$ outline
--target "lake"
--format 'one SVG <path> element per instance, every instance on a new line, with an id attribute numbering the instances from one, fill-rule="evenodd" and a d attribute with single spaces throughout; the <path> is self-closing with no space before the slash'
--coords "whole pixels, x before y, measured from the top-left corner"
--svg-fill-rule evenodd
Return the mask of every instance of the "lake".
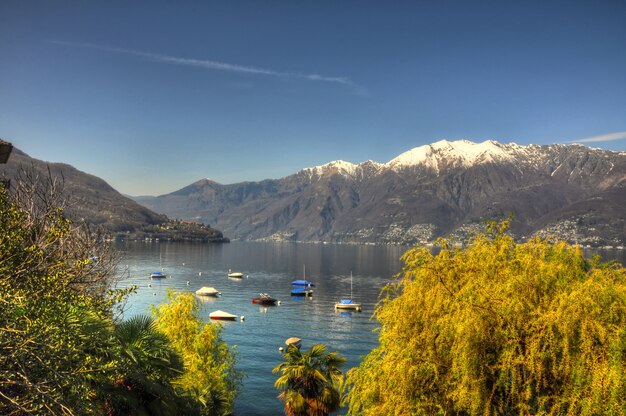
<path id="1" fill-rule="evenodd" d="M 237 350 L 238 368 L 245 373 L 242 391 L 236 402 L 235 409 L 237 415 L 282 415 L 282 402 L 277 399 L 278 391 L 272 386 L 277 376 L 270 371 L 283 360 L 278 349 L 288 337 L 300 337 L 305 349 L 316 343 L 324 343 L 330 351 L 336 350 L 348 360 L 345 370 L 358 365 L 361 357 L 377 345 L 376 323 L 370 319 L 381 289 L 402 267 L 400 257 L 409 247 L 397 246 L 242 242 L 217 244 L 123 242 L 116 245 L 123 255 L 120 269 L 128 268 L 120 286 L 137 285 L 137 293 L 130 298 L 126 306 L 125 316 L 149 312 L 150 306 L 162 303 L 168 288 L 194 292 L 202 286 L 213 286 L 223 293 L 219 298 L 202 299 L 201 316 L 208 320 L 209 312 L 220 309 L 246 318 L 242 321 L 224 322 L 223 339 Z M 309 298 L 290 297 L 291 281 L 304 278 L 303 266 L 306 266 L 306 279 L 316 283 L 314 296 Z M 334 303 L 342 297 L 350 297 L 350 274 L 353 278 L 353 298 L 362 304 L 363 312 L 335 312 Z M 253 304 L 250 299 L 265 291 L 281 301 L 281 305 L 266 307 Z M 626 251 L 601 250 L 586 252 L 599 254 L 604 258 L 626 262 Z M 169 278 L 150 280 L 150 273 L 162 268 Z M 235 279 L 226 277 L 230 270 L 244 273 L 244 279 Z"/>
<path id="2" fill-rule="evenodd" d="M 128 242 L 117 245 L 124 255 L 119 269 L 128 268 L 121 285 L 138 285 L 137 293 L 130 298 L 126 305 L 125 316 L 149 312 L 150 306 L 162 303 L 168 288 L 194 292 L 202 286 L 212 286 L 223 293 L 220 298 L 207 298 L 202 301 L 201 316 L 207 319 L 210 312 L 219 309 L 244 317 L 244 321 L 224 322 L 223 339 L 237 350 L 238 368 L 245 372 L 242 391 L 236 402 L 235 410 L 238 415 L 282 415 L 282 402 L 275 397 L 280 393 L 272 386 L 277 376 L 270 371 L 283 360 L 279 349 L 287 338 L 296 336 L 302 339 L 302 348 L 308 349 L 314 343 L 323 343 L 332 351 L 337 351 L 348 359 L 345 370 L 358 365 L 361 357 L 377 345 L 376 323 L 370 319 L 381 288 L 401 270 L 400 256 L 409 247 L 391 246 L 284 243 L 233 242 L 229 244 L 155 243 Z M 291 281 L 303 278 L 305 265 L 306 279 L 316 283 L 313 298 L 290 297 Z M 335 312 L 333 304 L 342 297 L 350 297 L 350 273 L 353 277 L 353 298 L 362 304 L 362 312 Z M 265 291 L 282 302 L 279 306 L 264 307 L 252 303 L 250 299 Z M 149 274 L 161 268 L 169 278 L 150 280 Z M 245 274 L 243 279 L 227 278 L 230 269 Z"/>

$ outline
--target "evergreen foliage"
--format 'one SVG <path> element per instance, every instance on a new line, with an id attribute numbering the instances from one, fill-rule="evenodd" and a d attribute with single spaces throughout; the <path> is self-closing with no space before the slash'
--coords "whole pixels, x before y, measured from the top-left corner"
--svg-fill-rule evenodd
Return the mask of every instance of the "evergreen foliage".
<path id="1" fill-rule="evenodd" d="M 349 372 L 348 379 L 353 387 L 349 395 L 350 414 L 379 415 L 403 414 L 444 415 L 618 415 L 626 413 L 626 270 L 617 263 L 600 263 L 598 259 L 586 260 L 579 248 L 563 242 L 536 238 L 520 245 L 505 233 L 508 222 L 490 224 L 486 233 L 477 235 L 466 249 L 453 249 L 442 239 L 440 252 L 434 256 L 427 248 L 413 248 L 403 256 L 405 265 L 396 282 L 387 286 L 374 315 L 381 325 L 379 337 L 380 345 L 365 358 L 361 365 Z"/>
<path id="2" fill-rule="evenodd" d="M 315 344 L 308 351 L 302 352 L 299 347 L 292 345 L 288 347 L 284 355 L 285 360 L 273 369 L 274 373 L 281 373 L 274 386 L 282 392 L 278 397 L 285 402 L 285 413 L 290 416 L 324 416 L 338 409 L 342 402 L 344 387 L 344 376 L 340 369 L 347 360 L 336 352 L 327 353 L 325 345 Z"/>

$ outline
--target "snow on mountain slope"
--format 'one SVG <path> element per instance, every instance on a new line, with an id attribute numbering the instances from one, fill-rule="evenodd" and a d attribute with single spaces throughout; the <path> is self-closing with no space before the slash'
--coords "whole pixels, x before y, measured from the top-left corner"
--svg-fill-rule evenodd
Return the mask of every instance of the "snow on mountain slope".
<path id="1" fill-rule="evenodd" d="M 417 147 L 403 153 L 386 163 L 382 163 L 371 161 L 364 162 L 357 165 L 346 161 L 338 160 L 322 165 L 303 169 L 307 174 L 322 176 L 338 173 L 347 176 L 353 177 L 362 169 L 367 166 L 376 170 L 385 169 L 391 169 L 396 170 L 409 167 L 418 166 L 429 168 L 437 172 L 444 166 L 468 167 L 477 164 L 519 160 L 519 156 L 528 156 L 531 151 L 531 146 L 521 146 L 514 143 L 502 144 L 492 140 L 488 140 L 481 143 L 477 143 L 467 140 L 460 140 L 452 141 L 442 140 L 431 144 Z"/>
<path id="2" fill-rule="evenodd" d="M 438 172 L 443 164 L 457 166 L 469 167 L 478 164 L 507 161 L 511 161 L 524 151 L 525 147 L 513 143 L 509 144 L 501 144 L 495 141 L 488 140 L 481 143 L 477 143 L 466 140 L 449 141 L 445 140 L 441 140 L 432 144 L 418 147 L 401 154 L 384 165 L 388 168 L 396 169 L 413 166 L 421 165 L 434 170 Z"/>
<path id="3" fill-rule="evenodd" d="M 310 174 L 323 175 L 339 173 L 343 175 L 349 176 L 353 176 L 356 172 L 358 165 L 348 162 L 341 160 L 336 160 L 320 166 L 311 167 L 301 170 Z"/>

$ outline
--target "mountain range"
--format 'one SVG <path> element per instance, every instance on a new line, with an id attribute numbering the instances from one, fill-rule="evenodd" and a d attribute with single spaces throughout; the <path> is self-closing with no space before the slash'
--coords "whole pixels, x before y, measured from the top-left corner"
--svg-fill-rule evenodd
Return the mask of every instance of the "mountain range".
<path id="1" fill-rule="evenodd" d="M 355 164 L 339 160 L 302 170 L 284 178 L 223 185 L 208 179 L 200 180 L 175 192 L 155 197 L 135 197 L 136 201 L 152 210 L 174 218 L 198 221 L 219 228 L 230 238 L 246 240 L 381 243 L 428 243 L 443 235 L 461 241 L 488 219 L 501 219 L 512 216 L 511 232 L 519 238 L 551 235 L 585 245 L 625 245 L 626 238 L 626 153 L 591 148 L 581 145 L 530 145 L 504 144 L 494 141 L 476 143 L 466 140 L 444 141 L 412 149 L 385 163 L 371 161 Z"/>
<path id="2" fill-rule="evenodd" d="M 65 202 L 64 213 L 76 222 L 84 222 L 92 227 L 100 227 L 110 238 L 145 239 L 158 239 L 177 241 L 190 241 L 223 242 L 228 241 L 220 231 L 199 223 L 178 221 L 173 221 L 163 214 L 156 213 L 121 194 L 100 178 L 81 171 L 67 164 L 46 162 L 31 157 L 19 149 L 14 148 L 6 164 L 0 164 L 0 178 L 10 180 L 13 187 L 20 180 L 43 184 L 50 179 L 61 184 L 58 197 Z"/>

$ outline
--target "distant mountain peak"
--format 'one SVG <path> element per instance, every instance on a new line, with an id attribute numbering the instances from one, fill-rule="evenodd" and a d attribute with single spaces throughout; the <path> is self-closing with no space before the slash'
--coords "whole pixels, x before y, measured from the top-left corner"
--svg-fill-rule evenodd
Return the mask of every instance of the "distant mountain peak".
<path id="1" fill-rule="evenodd" d="M 467 140 L 459 140 L 453 141 L 441 140 L 434 143 L 414 148 L 401 154 L 387 163 L 385 167 L 396 168 L 400 168 L 420 165 L 428 167 L 436 171 L 438 171 L 443 163 L 466 167 L 482 163 L 512 160 L 519 151 L 525 148 L 514 143 L 508 144 L 502 144 L 493 140 L 487 140 L 481 143 L 478 143 Z"/>
<path id="2" fill-rule="evenodd" d="M 338 173 L 347 176 L 353 176 L 356 172 L 359 166 L 347 161 L 340 160 L 336 160 L 320 166 L 316 166 L 303 169 L 303 171 L 311 174 L 324 175 L 330 175 Z"/>

